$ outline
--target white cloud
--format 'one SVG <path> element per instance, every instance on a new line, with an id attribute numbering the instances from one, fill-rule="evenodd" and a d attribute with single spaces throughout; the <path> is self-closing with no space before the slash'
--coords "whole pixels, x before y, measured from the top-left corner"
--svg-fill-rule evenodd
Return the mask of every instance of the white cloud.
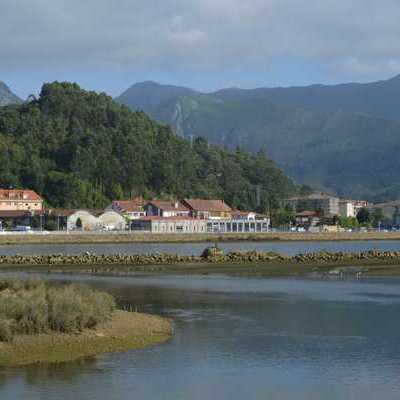
<path id="1" fill-rule="evenodd" d="M 0 0 L 0 74 L 8 69 L 39 68 L 44 65 L 57 67 L 64 66 L 85 66 L 102 65 L 128 69 L 136 67 L 144 69 L 151 65 L 175 64 L 192 72 L 211 71 L 220 72 L 234 65 L 252 66 L 257 65 L 267 66 L 284 57 L 300 58 L 311 63 L 320 63 L 331 69 L 333 75 L 342 73 L 366 76 L 377 74 L 394 73 L 400 64 L 400 8 L 398 0 L 306 0 L 82 0 Z"/>

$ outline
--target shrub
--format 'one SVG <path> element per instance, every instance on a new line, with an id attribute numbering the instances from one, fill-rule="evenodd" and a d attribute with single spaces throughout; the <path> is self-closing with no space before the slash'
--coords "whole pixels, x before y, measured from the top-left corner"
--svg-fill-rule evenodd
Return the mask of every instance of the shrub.
<path id="1" fill-rule="evenodd" d="M 0 341 L 7 342 L 8 342 L 12 341 L 13 337 L 12 329 L 11 326 L 10 322 L 6 320 L 0 319 Z"/>
<path id="2" fill-rule="evenodd" d="M 85 286 L 71 285 L 54 287 L 39 281 L 0 280 L 0 313 L 1 331 L 0 340 L 5 340 L 14 334 L 34 334 L 52 331 L 68 333 L 78 332 L 88 328 L 94 328 L 97 324 L 105 321 L 110 318 L 116 307 L 114 298 L 109 294 L 97 291 Z"/>

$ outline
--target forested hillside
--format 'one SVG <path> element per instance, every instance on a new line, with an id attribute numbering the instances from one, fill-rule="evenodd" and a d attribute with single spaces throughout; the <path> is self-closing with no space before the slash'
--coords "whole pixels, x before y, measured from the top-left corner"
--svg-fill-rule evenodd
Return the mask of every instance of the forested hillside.
<path id="1" fill-rule="evenodd" d="M 400 197 L 400 179 L 396 172 L 400 167 L 400 160 L 397 156 L 400 151 L 400 126 L 397 99 L 400 94 L 400 78 L 368 84 L 354 84 L 331 86 L 316 85 L 302 88 L 263 88 L 250 90 L 228 89 L 209 94 L 195 93 L 185 88 L 170 90 L 170 86 L 165 87 L 165 92 L 162 96 L 164 86 L 153 83 L 136 84 L 117 99 L 134 109 L 143 110 L 160 122 L 170 124 L 179 136 L 204 136 L 211 142 L 220 146 L 233 149 L 238 146 L 254 153 L 262 151 L 279 165 L 287 174 L 298 182 L 336 193 L 344 197 L 366 198 L 373 201 L 385 201 Z"/>
<path id="2" fill-rule="evenodd" d="M 242 151 L 226 151 L 210 145 L 200 137 L 191 144 L 173 133 L 169 127 L 157 124 L 142 112 L 132 112 L 127 107 L 117 104 L 107 95 L 84 91 L 78 85 L 69 83 L 44 84 L 39 98 L 28 103 L 0 108 L 0 186 L 29 187 L 41 193 L 50 205 L 58 207 L 103 207 L 109 200 L 139 195 L 149 196 L 194 196 L 223 198 L 234 207 L 247 208 L 258 208 L 262 210 L 278 204 L 278 200 L 294 192 L 295 186 L 264 154 L 252 155 Z M 257 200 L 257 189 L 260 193 L 260 204 Z"/>

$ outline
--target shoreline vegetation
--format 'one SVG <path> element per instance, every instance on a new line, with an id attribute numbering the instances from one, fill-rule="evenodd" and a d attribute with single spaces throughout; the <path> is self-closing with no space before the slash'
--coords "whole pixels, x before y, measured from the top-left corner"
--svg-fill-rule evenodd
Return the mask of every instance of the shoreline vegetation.
<path id="1" fill-rule="evenodd" d="M 41 281 L 9 279 L 0 281 L 0 366 L 18 366 L 42 363 L 59 363 L 108 352 L 122 351 L 141 348 L 166 341 L 171 335 L 172 326 L 170 321 L 160 317 L 125 311 L 117 310 L 114 298 L 107 293 L 97 291 L 83 285 L 69 285 L 55 286 Z"/>
<path id="2" fill-rule="evenodd" d="M 288 242 L 295 241 L 362 241 L 385 240 L 400 240 L 400 232 L 340 232 L 312 233 L 290 232 L 246 233 L 232 233 L 220 234 L 216 233 L 204 234 L 162 234 L 131 232 L 121 233 L 92 233 L 88 232 L 54 233 L 48 232 L 45 234 L 36 233 L 25 234 L 21 233 L 15 234 L 8 234 L 4 232 L 0 235 L 0 245 L 47 244 L 86 244 L 97 243 L 101 244 L 110 243 L 191 243 L 214 242 L 238 242 L 242 241 L 257 242 L 284 241 Z"/>
<path id="3" fill-rule="evenodd" d="M 65 255 L 59 254 L 26 256 L 28 255 L 0 256 L 0 270 L 7 271 L 23 270 L 28 271 L 37 271 L 51 273 L 70 273 L 115 276 L 125 276 L 143 274 L 223 274 L 248 276 L 252 275 L 265 276 L 299 276 L 307 274 L 324 274 L 341 276 L 346 274 L 361 275 L 400 275 L 400 251 L 385 251 L 373 250 L 349 253 L 345 252 L 329 252 L 325 251 L 288 256 L 273 252 L 248 251 L 244 252 L 235 251 L 225 254 L 217 247 L 207 247 L 201 256 L 192 256 L 173 254 L 156 253 L 152 254 L 120 254 L 98 255 L 87 252 L 80 255 Z"/>

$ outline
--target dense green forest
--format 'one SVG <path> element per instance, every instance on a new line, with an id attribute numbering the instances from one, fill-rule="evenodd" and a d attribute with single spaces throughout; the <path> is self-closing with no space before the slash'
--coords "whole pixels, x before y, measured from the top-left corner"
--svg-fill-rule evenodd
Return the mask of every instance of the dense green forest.
<path id="1" fill-rule="evenodd" d="M 43 195 L 48 204 L 54 207 L 103 207 L 112 199 L 128 198 L 138 195 L 146 197 L 191 196 L 223 198 L 234 207 L 264 210 L 279 206 L 279 200 L 295 192 L 295 185 L 264 154 L 252 155 L 241 150 L 227 151 L 216 147 L 199 138 L 191 143 L 175 135 L 169 127 L 154 122 L 144 113 L 131 111 L 125 106 L 118 104 L 105 94 L 85 91 L 75 84 L 58 82 L 43 85 L 39 98 L 20 105 L 10 105 L 0 108 L 0 187 L 30 187 Z"/>

